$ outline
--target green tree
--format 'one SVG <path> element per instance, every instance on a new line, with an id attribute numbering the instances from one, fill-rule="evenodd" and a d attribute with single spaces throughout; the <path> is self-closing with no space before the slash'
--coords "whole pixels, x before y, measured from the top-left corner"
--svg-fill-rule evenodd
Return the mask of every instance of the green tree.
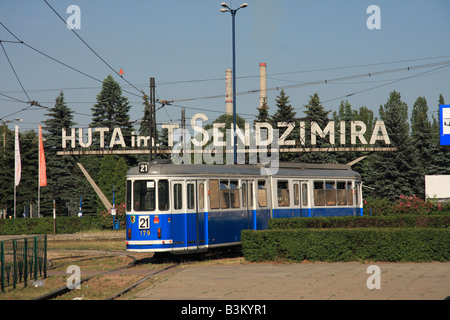
<path id="1" fill-rule="evenodd" d="M 427 174 L 432 175 L 446 174 L 450 174 L 450 159 L 449 152 L 445 146 L 440 146 L 440 130 L 439 121 L 440 117 L 439 110 L 439 105 L 445 105 L 444 97 L 440 94 L 438 102 L 437 115 L 438 113 L 438 119 L 432 115 L 431 131 L 432 139 L 432 143 L 431 147 L 434 149 L 429 151 L 432 155 L 432 160 L 427 167 L 428 167 Z"/>
<path id="2" fill-rule="evenodd" d="M 345 144 L 349 144 L 351 141 L 351 121 L 357 120 L 358 116 L 358 111 L 353 110 L 349 102 L 342 100 L 338 112 L 333 112 L 333 120 L 335 121 L 336 135 L 339 139 L 335 141 L 336 146 L 340 145 L 341 141 L 340 142 L 341 129 L 340 122 L 345 120 Z M 340 152 L 336 154 L 336 159 L 338 163 L 347 163 L 353 160 L 357 157 L 357 152 Z"/>
<path id="3" fill-rule="evenodd" d="M 91 126 L 94 127 L 105 127 L 109 128 L 109 132 L 105 133 L 105 148 L 109 144 L 114 128 L 121 128 L 122 133 L 126 144 L 130 146 L 131 133 L 133 130 L 128 113 L 131 107 L 126 97 L 122 96 L 122 91 L 120 86 L 110 74 L 103 82 L 102 88 L 101 92 L 97 95 L 97 102 L 91 110 L 93 116 Z"/>
<path id="4" fill-rule="evenodd" d="M 65 104 L 63 91 L 59 95 L 56 99 L 54 107 L 49 109 L 49 113 L 44 114 L 49 118 L 43 122 L 44 153 L 45 153 L 47 172 L 47 186 L 41 189 L 41 214 L 51 215 L 53 207 L 52 199 L 55 199 L 56 211 L 57 215 L 68 215 L 68 205 L 71 201 L 76 202 L 80 194 L 79 187 L 84 185 L 81 174 L 71 156 L 58 156 L 56 153 L 63 150 L 61 144 L 61 133 L 63 128 L 70 128 L 74 126 L 73 115 L 73 111 Z"/>
<path id="5" fill-rule="evenodd" d="M 273 128 L 279 130 L 279 137 L 280 139 L 287 129 L 287 126 L 279 126 L 279 123 L 296 123 L 296 113 L 290 103 L 289 98 L 285 93 L 284 89 L 282 89 L 279 94 L 276 98 L 275 103 L 276 101 L 277 111 L 270 117 L 269 122 Z M 298 130 L 292 130 L 285 140 L 295 140 L 295 146 L 283 145 L 279 145 L 279 148 L 292 148 L 298 146 L 300 137 Z M 288 153 L 282 152 L 279 156 L 280 161 L 295 161 L 299 156 L 293 153 Z"/>
<path id="6" fill-rule="evenodd" d="M 118 157 L 110 155 L 105 155 L 102 159 L 99 172 L 99 180 L 98 185 L 104 194 L 111 203 L 112 205 L 113 199 L 113 186 L 115 191 L 115 204 L 117 205 L 121 203 L 121 202 L 125 203 L 126 191 L 126 174 L 128 170 L 128 166 L 125 159 L 122 157 Z M 101 201 L 97 196 L 97 213 L 98 213 L 106 209 Z"/>
<path id="7" fill-rule="evenodd" d="M 393 91 L 390 96 L 385 105 L 380 107 L 379 115 L 384 122 L 393 147 L 397 148 L 396 152 L 377 153 L 374 157 L 372 164 L 375 169 L 367 179 L 368 184 L 376 189 L 377 196 L 384 197 L 394 200 L 398 195 L 412 195 L 416 193 L 418 180 L 417 171 L 417 151 L 410 136 L 410 130 L 408 120 L 408 109 L 407 104 L 402 101 L 400 93 Z"/>
<path id="8" fill-rule="evenodd" d="M 0 210 L 7 210 L 7 214 L 12 214 L 13 210 L 14 202 L 14 150 L 15 146 L 14 141 L 14 131 L 9 130 L 6 124 L 0 127 L 1 148 L 0 161 L 1 164 L 0 169 L 1 180 L 0 187 Z"/>
<path id="9" fill-rule="evenodd" d="M 263 104 L 259 107 L 257 108 L 258 112 L 258 114 L 255 120 L 254 119 L 254 123 L 261 122 L 268 122 L 269 120 L 269 111 L 268 113 L 269 108 L 267 103 L 267 99 L 265 98 L 264 97 Z"/>
<path id="10" fill-rule="evenodd" d="M 306 109 L 305 113 L 307 117 L 305 132 L 307 133 L 311 133 L 311 122 L 315 122 L 323 129 L 327 124 L 329 120 L 328 118 L 330 111 L 325 111 L 320 101 L 318 93 L 311 95 L 308 105 L 304 105 Z M 310 152 L 308 153 L 304 153 L 300 156 L 300 160 L 305 162 L 320 163 L 335 163 L 337 162 L 335 153 L 325 152 Z M 332 147 L 330 143 L 326 138 L 323 139 L 317 136 L 316 145 L 311 145 L 310 136 L 306 133 L 305 142 L 305 147 L 314 147 L 323 148 Z"/>

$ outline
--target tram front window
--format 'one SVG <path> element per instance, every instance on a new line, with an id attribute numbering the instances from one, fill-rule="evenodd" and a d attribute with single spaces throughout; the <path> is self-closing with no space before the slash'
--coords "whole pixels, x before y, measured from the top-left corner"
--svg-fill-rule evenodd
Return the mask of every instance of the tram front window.
<path id="1" fill-rule="evenodd" d="M 155 180 L 138 180 L 134 182 L 134 211 L 155 211 Z"/>

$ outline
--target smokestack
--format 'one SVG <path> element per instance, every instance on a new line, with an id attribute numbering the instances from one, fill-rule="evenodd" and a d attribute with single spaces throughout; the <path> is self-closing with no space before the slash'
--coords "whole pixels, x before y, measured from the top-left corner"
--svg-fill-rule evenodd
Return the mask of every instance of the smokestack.
<path id="1" fill-rule="evenodd" d="M 267 69 L 267 64 L 265 63 L 261 63 L 259 64 L 260 72 L 260 93 L 259 104 L 261 108 L 265 99 L 267 99 L 267 85 L 266 81 Z"/>
<path id="2" fill-rule="evenodd" d="M 232 83 L 232 69 L 226 69 L 226 94 L 225 103 L 226 111 L 226 115 L 233 115 L 233 102 Z"/>

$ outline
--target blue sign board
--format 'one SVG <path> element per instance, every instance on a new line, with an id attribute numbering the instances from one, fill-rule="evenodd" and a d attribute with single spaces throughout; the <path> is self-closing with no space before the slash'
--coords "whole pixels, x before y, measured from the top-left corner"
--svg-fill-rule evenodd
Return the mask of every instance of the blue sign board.
<path id="1" fill-rule="evenodd" d="M 440 110 L 440 144 L 443 145 L 450 145 L 450 105 L 441 105 L 439 106 Z"/>

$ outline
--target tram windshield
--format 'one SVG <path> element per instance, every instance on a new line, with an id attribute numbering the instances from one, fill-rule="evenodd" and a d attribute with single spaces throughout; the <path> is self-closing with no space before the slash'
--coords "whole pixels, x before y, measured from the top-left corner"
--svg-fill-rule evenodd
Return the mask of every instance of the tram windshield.
<path id="1" fill-rule="evenodd" d="M 169 184 L 168 180 L 161 180 L 157 181 L 153 180 L 135 180 L 133 186 L 133 203 L 135 211 L 154 211 L 156 207 L 156 184 L 158 188 L 158 210 L 163 211 L 169 210 Z"/>
<path id="2" fill-rule="evenodd" d="M 134 193 L 134 211 L 155 211 L 155 180 L 136 180 L 133 187 Z"/>

